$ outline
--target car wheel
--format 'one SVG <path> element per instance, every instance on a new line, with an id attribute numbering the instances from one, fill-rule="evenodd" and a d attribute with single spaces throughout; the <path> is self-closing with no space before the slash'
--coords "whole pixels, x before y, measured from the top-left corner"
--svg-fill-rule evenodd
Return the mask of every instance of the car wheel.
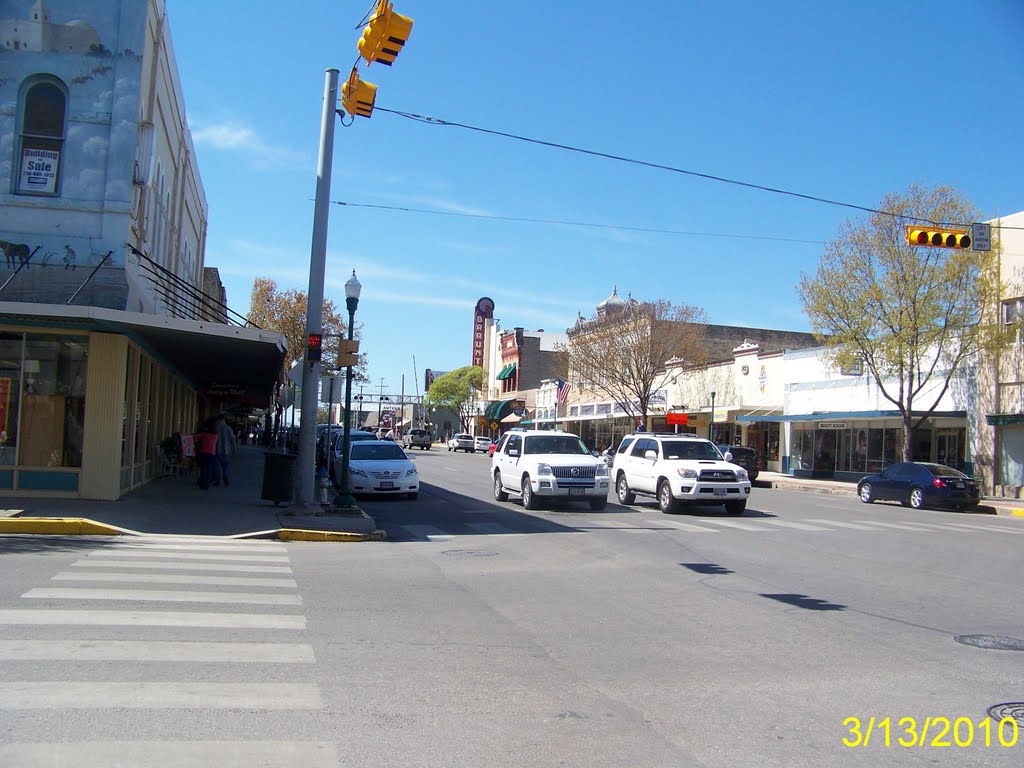
<path id="1" fill-rule="evenodd" d="M 744 513 L 746 506 L 746 500 L 741 501 L 732 501 L 725 504 L 726 513 L 733 516 L 739 516 Z"/>
<path id="2" fill-rule="evenodd" d="M 922 489 L 914 487 L 911 491 L 909 497 L 909 505 L 915 509 L 921 509 L 924 505 L 924 498 Z"/>
<path id="3" fill-rule="evenodd" d="M 671 486 L 667 480 L 662 480 L 658 487 L 657 495 L 659 507 L 663 513 L 670 514 L 678 512 L 680 504 L 677 499 L 673 496 Z"/>
<path id="4" fill-rule="evenodd" d="M 495 499 L 500 502 L 504 502 L 508 500 L 508 493 L 504 489 L 502 484 L 500 472 L 495 472 L 494 475 L 493 491 Z"/>
<path id="5" fill-rule="evenodd" d="M 635 501 L 635 494 L 629 488 L 625 473 L 619 475 L 619 477 L 616 483 L 616 492 L 619 503 L 623 505 L 632 505 Z"/>
<path id="6" fill-rule="evenodd" d="M 539 508 L 538 500 L 532 489 L 531 481 L 527 475 L 522 481 L 521 492 L 523 507 L 529 510 L 535 510 Z"/>
<path id="7" fill-rule="evenodd" d="M 872 492 L 872 488 L 870 483 L 863 483 L 858 490 L 858 495 L 863 503 L 873 503 L 874 499 Z"/>
<path id="8" fill-rule="evenodd" d="M 607 497 L 591 498 L 589 501 L 589 505 L 591 510 L 598 511 L 605 509 L 607 505 Z"/>

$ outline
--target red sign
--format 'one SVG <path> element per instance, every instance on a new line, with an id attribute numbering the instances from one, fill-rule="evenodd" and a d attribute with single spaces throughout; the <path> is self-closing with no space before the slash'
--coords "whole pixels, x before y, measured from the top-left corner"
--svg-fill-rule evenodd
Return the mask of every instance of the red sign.
<path id="1" fill-rule="evenodd" d="M 483 297 L 477 302 L 474 313 L 474 321 L 472 355 L 472 365 L 482 367 L 484 363 L 485 338 L 486 320 L 493 319 L 494 301 L 487 297 Z"/>
<path id="2" fill-rule="evenodd" d="M 670 412 L 666 414 L 666 425 L 688 425 L 688 413 L 674 413 Z"/>

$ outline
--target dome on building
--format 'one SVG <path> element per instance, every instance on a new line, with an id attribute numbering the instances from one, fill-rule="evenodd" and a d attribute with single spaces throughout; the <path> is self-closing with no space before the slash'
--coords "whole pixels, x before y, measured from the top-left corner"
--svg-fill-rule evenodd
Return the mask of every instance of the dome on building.
<path id="1" fill-rule="evenodd" d="M 614 286 L 612 294 L 606 299 L 598 305 L 597 309 L 600 311 L 610 308 L 623 306 L 627 303 L 617 294 L 617 286 Z"/>

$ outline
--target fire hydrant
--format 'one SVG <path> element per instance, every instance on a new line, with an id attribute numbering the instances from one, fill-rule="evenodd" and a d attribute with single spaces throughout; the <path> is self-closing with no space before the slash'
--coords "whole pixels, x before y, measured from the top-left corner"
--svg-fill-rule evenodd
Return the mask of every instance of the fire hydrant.
<path id="1" fill-rule="evenodd" d="M 332 502 L 332 487 L 326 467 L 322 467 L 318 470 L 319 490 L 319 503 L 323 506 L 329 506 Z"/>

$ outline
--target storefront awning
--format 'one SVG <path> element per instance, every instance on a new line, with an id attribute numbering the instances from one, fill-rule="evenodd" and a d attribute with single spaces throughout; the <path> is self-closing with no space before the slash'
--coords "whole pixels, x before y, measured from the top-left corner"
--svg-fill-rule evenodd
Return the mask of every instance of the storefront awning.
<path id="1" fill-rule="evenodd" d="M 989 414 L 985 416 L 986 424 L 990 426 L 1000 426 L 1019 425 L 1024 424 L 1024 414 Z"/>
<path id="2" fill-rule="evenodd" d="M 516 363 L 508 363 L 499 372 L 496 377 L 497 380 L 505 380 L 511 378 L 514 374 L 516 370 Z"/>
<path id="3" fill-rule="evenodd" d="M 850 412 L 823 412 L 808 414 L 790 414 L 761 416 L 749 415 L 737 415 L 736 420 L 740 422 L 800 422 L 807 421 L 848 419 L 887 418 L 898 418 L 902 415 L 896 410 L 876 411 Z M 937 418 L 966 418 L 966 411 L 937 411 L 926 415 Z M 925 415 L 921 412 L 912 412 L 912 418 L 917 419 Z"/>
<path id="4" fill-rule="evenodd" d="M 509 400 L 493 401 L 486 406 L 484 416 L 487 421 L 500 421 L 512 408 L 516 400 L 514 399 L 507 399 Z"/>
<path id="5" fill-rule="evenodd" d="M 522 422 L 522 418 L 514 413 L 510 413 L 501 419 L 501 423 L 506 424 L 514 424 Z"/>

